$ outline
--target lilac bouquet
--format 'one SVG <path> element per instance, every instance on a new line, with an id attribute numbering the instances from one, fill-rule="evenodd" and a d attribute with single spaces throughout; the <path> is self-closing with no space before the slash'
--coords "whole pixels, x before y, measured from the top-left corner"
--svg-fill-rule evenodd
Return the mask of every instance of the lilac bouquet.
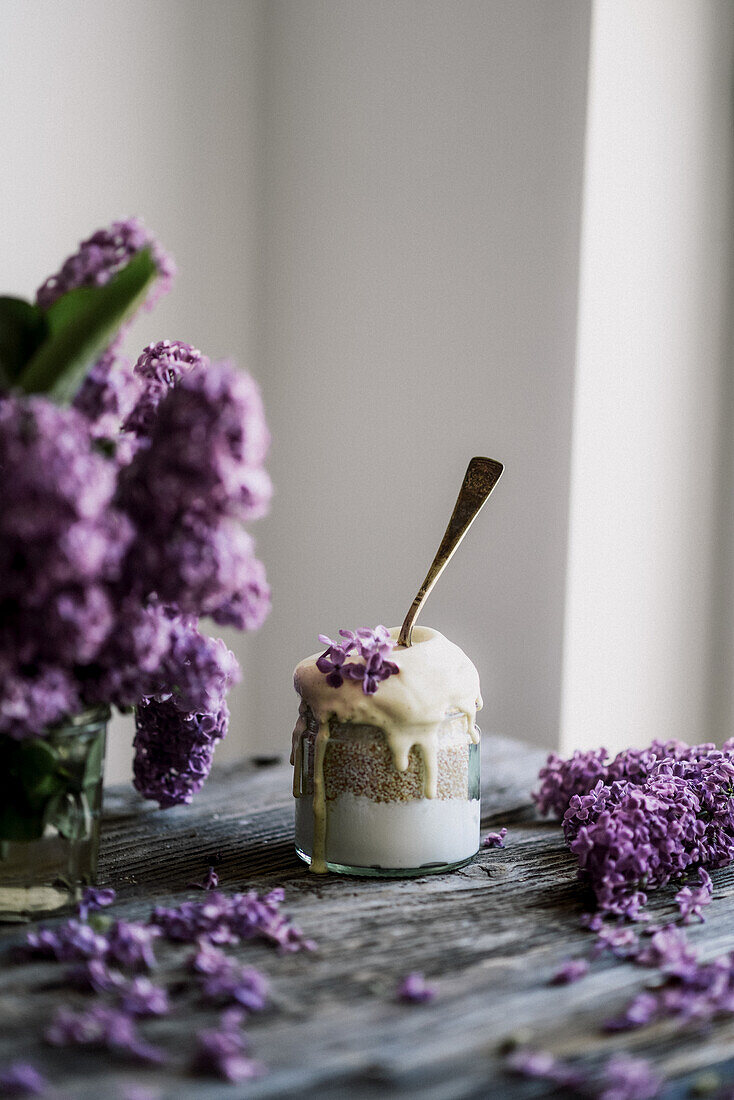
<path id="1" fill-rule="evenodd" d="M 146 347 L 132 369 L 119 353 L 121 336 L 140 307 L 148 309 L 172 281 L 174 265 L 138 220 L 130 219 L 94 233 L 39 289 L 34 303 L 0 298 L 0 745 L 13 756 L 13 775 L 28 776 L 26 803 L 39 785 L 39 770 L 53 772 L 54 762 L 36 748 L 46 730 L 92 707 L 136 708 L 134 786 L 164 807 L 189 802 L 209 773 L 215 743 L 227 733 L 226 693 L 239 674 L 236 659 L 224 643 L 200 631 L 199 617 L 243 630 L 258 629 L 270 609 L 265 572 L 243 523 L 265 514 L 272 489 L 263 465 L 269 441 L 259 390 L 252 378 L 227 363 L 214 363 L 188 344 L 166 340 Z M 0 802 L 15 797 L 2 787 Z"/>

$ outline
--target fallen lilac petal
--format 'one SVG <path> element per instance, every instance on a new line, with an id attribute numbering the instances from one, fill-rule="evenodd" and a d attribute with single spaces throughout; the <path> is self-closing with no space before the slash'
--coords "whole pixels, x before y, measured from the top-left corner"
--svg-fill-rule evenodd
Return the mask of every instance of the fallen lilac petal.
<path id="1" fill-rule="evenodd" d="M 89 886 L 85 888 L 82 898 L 78 905 L 78 915 L 82 920 L 86 920 L 90 912 L 97 911 L 112 905 L 116 897 L 116 893 L 114 889 L 110 888 L 97 888 Z"/>
<path id="2" fill-rule="evenodd" d="M 496 848 L 500 849 L 505 847 L 504 840 L 508 831 L 506 827 L 502 827 L 498 832 L 491 832 L 486 835 L 482 842 L 482 848 Z"/>
<path id="3" fill-rule="evenodd" d="M 556 985 L 570 984 L 582 978 L 589 972 L 590 965 L 587 959 L 569 959 L 564 962 L 556 971 L 551 979 L 551 984 Z"/>
<path id="4" fill-rule="evenodd" d="M 396 993 L 397 999 L 404 1003 L 417 1004 L 428 1003 L 435 999 L 437 991 L 435 987 L 426 982 L 424 975 L 417 971 L 410 973 L 402 979 L 398 986 Z"/>
<path id="5" fill-rule="evenodd" d="M 48 1091 L 48 1083 L 41 1073 L 30 1063 L 17 1061 L 10 1064 L 0 1072 L 0 1096 L 9 1097 L 42 1096 Z"/>
<path id="6" fill-rule="evenodd" d="M 191 882 L 187 884 L 189 887 L 196 888 L 206 891 L 209 891 L 217 888 L 219 884 L 219 878 L 214 868 L 215 867 L 210 867 L 202 882 Z"/>
<path id="7" fill-rule="evenodd" d="M 621 1053 L 611 1057 L 604 1068 L 602 1078 L 602 1087 L 598 1094 L 598 1100 L 652 1100 L 659 1095 L 663 1085 L 663 1080 L 648 1061 Z"/>

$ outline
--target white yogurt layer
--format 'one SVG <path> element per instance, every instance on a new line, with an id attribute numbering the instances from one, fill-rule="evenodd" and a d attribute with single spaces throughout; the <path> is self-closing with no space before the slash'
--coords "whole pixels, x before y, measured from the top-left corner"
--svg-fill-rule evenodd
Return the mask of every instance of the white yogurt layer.
<path id="1" fill-rule="evenodd" d="M 409 801 L 377 802 L 345 791 L 326 803 L 325 862 L 361 868 L 412 869 L 430 864 L 459 862 L 470 858 L 478 851 L 480 832 L 480 801 L 459 799 L 417 799 Z M 302 795 L 296 802 L 296 845 L 308 855 L 313 851 L 313 806 L 311 797 Z"/>

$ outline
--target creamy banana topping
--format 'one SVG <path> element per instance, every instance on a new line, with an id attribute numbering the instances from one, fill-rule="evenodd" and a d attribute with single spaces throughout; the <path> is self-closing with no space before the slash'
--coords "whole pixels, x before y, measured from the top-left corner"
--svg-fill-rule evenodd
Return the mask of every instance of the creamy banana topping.
<path id="1" fill-rule="evenodd" d="M 346 679 L 339 688 L 332 687 L 315 665 L 322 652 L 311 655 L 298 665 L 294 674 L 294 685 L 302 701 L 293 737 L 291 761 L 295 765 L 294 794 L 299 795 L 298 779 L 301 769 L 300 751 L 308 710 L 318 724 L 315 748 L 313 787 L 314 838 L 311 868 L 315 873 L 325 873 L 326 809 L 323 768 L 324 756 L 332 722 L 375 726 L 383 730 L 396 770 L 407 770 L 411 747 L 418 746 L 424 761 L 424 796 L 430 799 L 436 796 L 438 731 L 447 714 L 454 712 L 465 716 L 467 732 L 473 742 L 479 740 L 475 726 L 476 714 L 482 705 L 478 672 L 463 650 L 437 631 L 424 627 L 414 627 L 413 644 L 407 648 L 395 648 L 388 658 L 399 667 L 399 672 L 381 682 L 375 694 L 364 695 L 360 681 Z M 400 630 L 392 628 L 389 635 L 396 641 Z"/>

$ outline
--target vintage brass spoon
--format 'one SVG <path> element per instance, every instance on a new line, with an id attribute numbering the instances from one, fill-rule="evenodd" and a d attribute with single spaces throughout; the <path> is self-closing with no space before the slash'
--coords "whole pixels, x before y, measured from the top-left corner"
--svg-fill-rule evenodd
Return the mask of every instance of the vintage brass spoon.
<path id="1" fill-rule="evenodd" d="M 474 456 L 469 464 L 455 506 L 439 548 L 424 580 L 403 622 L 398 639 L 398 646 L 407 647 L 411 645 L 412 629 L 426 599 L 497 483 L 504 469 L 502 463 L 488 458 Z"/>

